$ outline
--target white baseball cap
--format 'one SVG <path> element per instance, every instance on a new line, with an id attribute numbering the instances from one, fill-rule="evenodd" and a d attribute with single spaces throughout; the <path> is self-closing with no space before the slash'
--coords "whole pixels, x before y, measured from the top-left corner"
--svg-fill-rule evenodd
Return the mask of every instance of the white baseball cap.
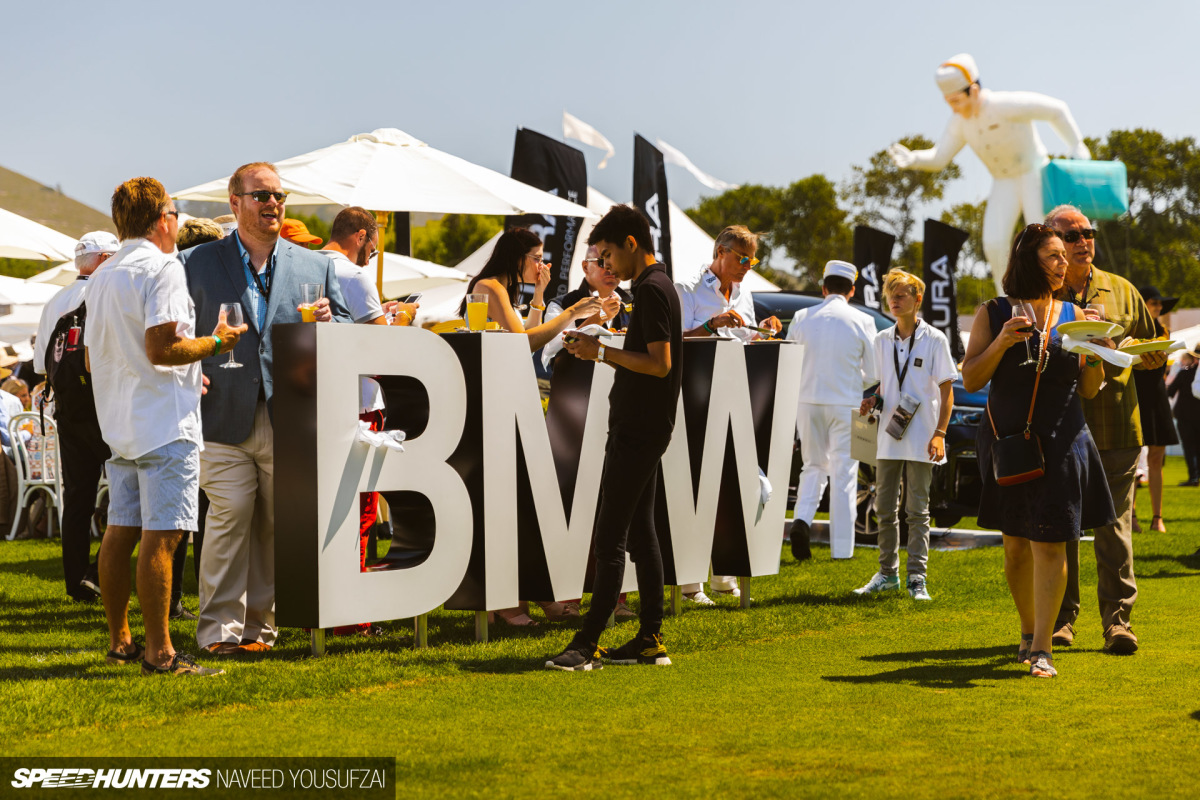
<path id="1" fill-rule="evenodd" d="M 858 270 L 854 265 L 848 262 L 837 260 L 830 260 L 825 266 L 823 275 L 823 279 L 832 276 L 843 277 L 853 282 L 857 280 Z"/>
<path id="2" fill-rule="evenodd" d="M 106 231 L 97 231 L 88 233 L 81 237 L 75 247 L 75 257 L 93 253 L 116 253 L 120 248 L 119 242 L 116 236 Z"/>
<path id="3" fill-rule="evenodd" d="M 973 84 L 979 80 L 979 74 L 975 61 L 972 56 L 966 53 L 960 53 L 949 58 L 940 65 L 935 74 L 935 79 L 943 94 L 947 95 L 966 90 Z"/>

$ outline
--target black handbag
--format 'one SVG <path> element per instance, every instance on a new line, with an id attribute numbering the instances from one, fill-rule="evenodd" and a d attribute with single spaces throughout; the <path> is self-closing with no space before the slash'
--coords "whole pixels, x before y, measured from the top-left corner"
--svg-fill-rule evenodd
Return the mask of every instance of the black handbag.
<path id="1" fill-rule="evenodd" d="M 991 456 L 994 478 L 999 486 L 1009 486 L 1024 483 L 1043 477 L 1045 473 L 1045 460 L 1039 437 L 1031 429 L 1032 420 L 1040 378 L 1048 358 L 1049 323 L 1050 313 L 1054 306 L 1052 301 L 1047 313 L 1046 329 L 1043 333 L 1034 386 L 1025 428 L 1021 433 L 1002 437 L 998 435 L 990 410 L 990 400 L 987 406 L 988 416 L 995 438 L 991 451 Z"/>

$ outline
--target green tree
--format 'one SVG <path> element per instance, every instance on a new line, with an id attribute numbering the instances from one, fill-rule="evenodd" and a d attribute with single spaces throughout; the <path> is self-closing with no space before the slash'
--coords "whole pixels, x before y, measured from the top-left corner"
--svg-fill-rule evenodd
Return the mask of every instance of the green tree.
<path id="1" fill-rule="evenodd" d="M 782 211 L 782 191 L 778 188 L 750 184 L 728 190 L 719 195 L 701 199 L 697 206 L 686 211 L 689 217 L 714 238 L 728 225 L 741 223 L 760 235 L 757 256 L 764 266 L 768 266 L 775 243 L 775 230 Z"/>
<path id="2" fill-rule="evenodd" d="M 937 173 L 898 168 L 885 149 L 874 154 L 866 167 L 853 166 L 851 177 L 843 189 L 843 198 L 851 207 L 854 224 L 863 224 L 887 231 L 896 236 L 900 260 L 909 264 L 920 265 L 919 253 L 913 251 L 916 223 L 923 206 L 943 198 L 946 185 L 961 176 L 961 170 L 954 163 Z M 934 143 L 920 135 L 901 138 L 899 142 L 912 150 L 929 149 Z"/>
<path id="3" fill-rule="evenodd" d="M 504 217 L 499 216 L 449 214 L 438 220 L 431 220 L 423 226 L 412 229 L 412 252 L 414 257 L 452 268 L 484 244 L 503 228 Z M 385 249 L 394 252 L 395 228 L 389 225 L 384 241 Z"/>
<path id="4" fill-rule="evenodd" d="M 1192 136 L 1173 140 L 1156 131 L 1138 128 L 1133 130 L 1112 130 L 1105 138 L 1085 140 L 1096 159 L 1123 161 L 1127 168 L 1130 212 L 1118 220 L 1103 220 L 1098 223 L 1097 260 L 1100 266 L 1125 276 L 1137 286 L 1155 284 L 1166 294 L 1181 297 L 1181 307 L 1200 306 L 1200 150 Z"/>
<path id="5" fill-rule="evenodd" d="M 835 185 L 823 175 L 815 174 L 794 182 L 782 192 L 782 209 L 775 228 L 774 239 L 795 262 L 797 274 L 811 286 L 819 284 L 825 262 L 834 259 L 849 260 L 852 256 L 852 230 L 848 224 L 848 213 L 838 205 L 838 195 Z"/>

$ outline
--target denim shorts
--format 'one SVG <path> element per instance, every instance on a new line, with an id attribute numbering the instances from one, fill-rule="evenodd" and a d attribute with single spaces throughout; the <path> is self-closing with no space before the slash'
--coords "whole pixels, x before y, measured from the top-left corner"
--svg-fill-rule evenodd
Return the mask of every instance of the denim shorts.
<path id="1" fill-rule="evenodd" d="M 198 508 L 200 444 L 182 439 L 171 442 L 132 460 L 113 455 L 105 465 L 109 486 L 108 524 L 151 530 L 170 530 L 193 531 L 198 529 Z"/>

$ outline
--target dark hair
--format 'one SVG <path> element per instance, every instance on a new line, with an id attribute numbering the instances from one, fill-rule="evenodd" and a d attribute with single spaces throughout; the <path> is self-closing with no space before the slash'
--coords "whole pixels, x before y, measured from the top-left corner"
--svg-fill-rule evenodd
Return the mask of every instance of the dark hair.
<path id="1" fill-rule="evenodd" d="M 639 210 L 628 204 L 614 205 L 595 225 L 588 238 L 588 245 L 595 245 L 602 241 L 614 244 L 623 245 L 629 236 L 633 237 L 639 248 L 652 253 L 654 252 L 649 222 L 646 216 Z"/>
<path id="2" fill-rule="evenodd" d="M 360 230 L 365 230 L 368 241 L 373 237 L 378 228 L 375 216 L 362 207 L 352 206 L 341 210 L 334 219 L 329 239 L 336 241 L 355 234 Z"/>
<path id="3" fill-rule="evenodd" d="M 137 177 L 124 182 L 115 189 L 111 202 L 112 217 L 121 240 L 147 236 L 153 233 L 158 221 L 167 209 L 170 201 L 168 193 L 160 182 L 151 177 Z"/>
<path id="4" fill-rule="evenodd" d="M 505 278 L 510 301 L 515 305 L 519 297 L 524 265 L 524 258 L 530 251 L 542 243 L 539 237 L 526 227 L 514 227 L 504 232 L 497 241 L 491 255 L 479 272 L 468 284 L 467 294 L 473 292 L 478 281 L 487 278 Z M 465 297 L 461 311 L 465 313 Z"/>
<path id="5" fill-rule="evenodd" d="M 823 279 L 822 285 L 828 292 L 841 295 L 848 295 L 854 287 L 854 282 L 849 279 L 842 276 L 834 275 L 829 275 Z"/>
<path id="6" fill-rule="evenodd" d="M 1042 245 L 1051 238 L 1061 238 L 1061 234 L 1052 227 L 1037 222 L 1026 226 L 1015 238 L 1010 254 L 1006 270 L 1001 283 L 1003 291 L 1011 298 L 1023 300 L 1030 300 L 1044 297 L 1051 293 L 1052 289 L 1049 277 L 1041 266 L 1038 253 Z"/>

